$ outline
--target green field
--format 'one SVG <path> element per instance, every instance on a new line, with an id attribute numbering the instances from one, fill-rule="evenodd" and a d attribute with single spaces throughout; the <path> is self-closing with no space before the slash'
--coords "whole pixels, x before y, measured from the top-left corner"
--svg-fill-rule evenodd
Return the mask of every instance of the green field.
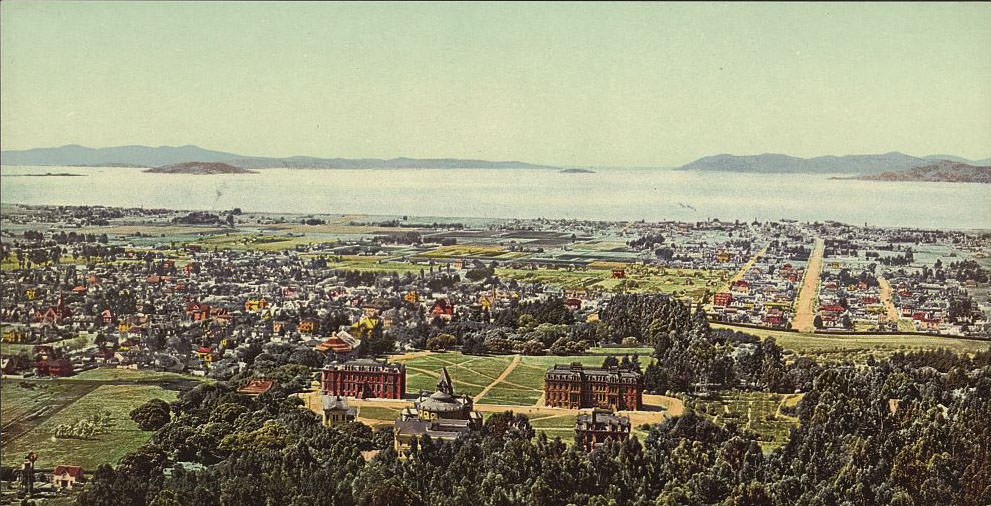
<path id="1" fill-rule="evenodd" d="M 497 378 L 502 373 L 512 360 L 512 356 L 471 356 L 463 355 L 459 352 L 448 352 L 444 353 L 435 353 L 401 361 L 407 365 L 407 394 L 415 395 L 424 390 L 434 391 L 442 368 L 446 367 L 453 381 L 456 392 L 472 396 L 479 394 L 486 386 Z"/>
<path id="2" fill-rule="evenodd" d="M 458 351 L 434 353 L 400 361 L 407 365 L 407 394 L 415 395 L 423 390 L 434 391 L 442 367 L 446 367 L 454 382 L 456 391 L 474 397 L 503 373 L 513 360 L 512 355 L 480 356 L 463 355 Z M 644 367 L 653 360 L 649 355 L 650 348 L 593 348 L 595 354 L 576 356 L 521 356 L 518 365 L 511 370 L 505 379 L 495 385 L 480 399 L 480 403 L 526 406 L 532 406 L 543 396 L 544 378 L 547 369 L 556 364 L 567 364 L 579 362 L 585 365 L 600 366 L 606 353 L 627 354 L 640 353 L 641 363 Z"/>
<path id="3" fill-rule="evenodd" d="M 794 403 L 794 396 L 759 392 L 727 392 L 713 399 L 689 398 L 685 400 L 686 408 L 690 408 L 720 425 L 735 423 L 742 430 L 753 433 L 764 451 L 769 451 L 781 446 L 787 442 L 790 428 L 798 426 L 797 419 L 779 414 L 777 409 L 787 397 L 789 405 Z"/>
<path id="4" fill-rule="evenodd" d="M 207 378 L 185 374 L 134 369 L 122 369 L 105 367 L 101 367 L 84 371 L 71 377 L 61 379 L 60 381 L 106 381 L 136 383 L 156 383 L 164 381 L 177 380 L 190 380 L 210 382 L 214 381 Z"/>
<path id="5" fill-rule="evenodd" d="M 584 270 L 496 268 L 496 274 L 502 278 L 554 286 L 569 290 L 578 290 L 582 289 L 640 293 L 646 292 L 671 294 L 700 300 L 706 291 L 716 292 L 733 273 L 723 270 L 704 270 L 647 268 L 630 264 L 626 267 L 626 277 L 622 279 L 613 278 L 611 268 L 592 268 Z M 609 266 L 618 268 L 624 265 L 617 263 L 613 266 L 610 262 Z M 606 267 L 607 263 L 600 262 L 602 267 Z"/>
<path id="6" fill-rule="evenodd" d="M 778 345 L 802 355 L 807 355 L 829 360 L 851 360 L 857 362 L 865 362 L 868 356 L 883 357 L 899 351 L 907 352 L 915 350 L 938 349 L 943 348 L 959 353 L 972 353 L 990 348 L 991 342 L 935 336 L 903 334 L 889 335 L 851 335 L 819 334 L 736 327 L 714 323 L 713 328 L 725 328 L 751 334 L 761 338 L 773 337 Z"/>
<path id="7" fill-rule="evenodd" d="M 362 406 L 359 410 L 358 417 L 374 420 L 379 420 L 391 423 L 399 417 L 400 410 L 398 409 L 383 407 Z"/>
<path id="8" fill-rule="evenodd" d="M 4 466 L 17 466 L 28 452 L 35 451 L 39 454 L 37 468 L 51 468 L 57 465 L 79 465 L 89 472 L 104 463 L 116 463 L 119 458 L 137 448 L 149 439 L 152 433 L 140 430 L 128 415 L 131 410 L 152 398 L 159 398 L 171 401 L 177 397 L 177 393 L 154 385 L 100 385 L 63 409 L 57 411 L 39 424 L 9 443 L 4 440 L 2 461 Z M 5 381 L 3 385 L 3 419 L 31 411 L 32 405 L 43 402 L 43 397 L 63 395 L 61 388 L 74 388 L 75 384 L 52 384 L 58 386 L 38 392 Z M 53 429 L 60 424 L 73 422 L 104 411 L 112 413 L 112 420 L 101 433 L 89 439 L 67 438 L 53 440 Z"/>
<path id="9" fill-rule="evenodd" d="M 219 234 L 203 237 L 188 244 L 210 249 L 257 251 L 277 251 L 294 248 L 298 245 L 303 245 L 333 242 L 333 239 L 307 236 L 292 236 L 265 234 L 237 233 L 229 233 L 225 234 Z"/>

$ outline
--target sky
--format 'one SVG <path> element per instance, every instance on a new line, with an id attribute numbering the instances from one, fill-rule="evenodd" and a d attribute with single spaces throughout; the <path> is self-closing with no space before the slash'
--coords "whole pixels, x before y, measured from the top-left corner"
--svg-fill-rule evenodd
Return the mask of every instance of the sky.
<path id="1" fill-rule="evenodd" d="M 94 147 L 125 145 L 194 145 L 251 156 L 390 157 L 445 157 L 515 160 L 567 166 L 676 166 L 706 155 L 776 152 L 802 156 L 900 151 L 919 156 L 940 153 L 977 159 L 991 156 L 991 3 L 821 3 L 817 4 L 747 3 L 624 3 L 468 4 L 442 3 L 34 2 L 10 0 L 0 2 L 0 146 L 4 150 L 79 144 Z"/>

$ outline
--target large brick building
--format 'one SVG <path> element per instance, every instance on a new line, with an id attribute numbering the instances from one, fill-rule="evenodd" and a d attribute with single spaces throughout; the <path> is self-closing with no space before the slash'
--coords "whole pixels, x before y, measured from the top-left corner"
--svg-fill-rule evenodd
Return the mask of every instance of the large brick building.
<path id="1" fill-rule="evenodd" d="M 643 387 L 642 374 L 636 370 L 613 367 L 608 368 L 584 366 L 578 362 L 567 365 L 558 364 L 549 369 L 545 375 L 545 406 L 575 409 L 599 407 L 614 410 L 642 410 L 642 393 Z"/>
<path id="2" fill-rule="evenodd" d="M 377 398 L 400 399 L 404 398 L 406 386 L 406 370 L 404 364 L 381 362 L 368 359 L 359 359 L 343 363 L 333 363 L 322 370 L 321 388 L 324 394 L 345 396 L 359 398 Z"/>

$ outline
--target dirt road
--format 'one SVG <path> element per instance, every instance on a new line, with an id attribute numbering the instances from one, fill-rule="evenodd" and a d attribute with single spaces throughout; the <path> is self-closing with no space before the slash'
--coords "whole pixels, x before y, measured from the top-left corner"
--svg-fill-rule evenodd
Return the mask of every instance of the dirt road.
<path id="1" fill-rule="evenodd" d="M 757 260 L 764 254 L 765 254 L 770 244 L 766 245 L 751 257 L 749 261 L 733 276 L 726 282 L 720 291 L 729 291 L 733 283 L 743 278 L 747 272 L 751 269 Z"/>
<path id="2" fill-rule="evenodd" d="M 684 411 L 684 404 L 680 399 L 658 395 L 643 395 L 643 401 L 644 405 L 641 411 L 620 411 L 619 413 L 629 416 L 632 426 L 658 423 L 669 417 L 680 416 Z M 532 418 L 536 416 L 562 416 L 578 414 L 581 410 L 547 407 L 489 404 L 479 403 L 474 406 L 477 411 L 484 413 L 510 411 L 526 415 Z M 400 410 L 412 406 L 412 401 L 408 400 L 384 399 L 360 399 L 348 398 L 350 406 L 359 408 L 359 417 L 361 407 L 375 407 L 388 408 Z M 307 407 L 312 411 L 319 414 L 322 408 L 321 403 L 321 396 L 319 392 L 314 392 L 300 395 Z M 378 420 L 360 418 L 367 423 L 373 423 Z M 383 422 L 392 422 L 387 419 Z"/>
<path id="3" fill-rule="evenodd" d="M 816 238 L 815 242 L 800 289 L 795 315 L 792 321 L 792 328 L 804 332 L 814 332 L 815 302 L 817 298 L 818 286 L 823 264 L 824 240 L 820 238 Z"/>
<path id="4" fill-rule="evenodd" d="M 886 309 L 886 313 L 890 321 L 897 323 L 900 318 L 898 310 L 894 304 L 892 295 L 893 291 L 889 281 L 883 277 L 878 277 L 881 300 Z"/>

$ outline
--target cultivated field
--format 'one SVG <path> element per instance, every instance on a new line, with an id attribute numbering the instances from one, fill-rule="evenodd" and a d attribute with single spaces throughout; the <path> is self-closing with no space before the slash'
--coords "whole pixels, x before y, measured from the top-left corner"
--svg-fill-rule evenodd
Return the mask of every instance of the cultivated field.
<path id="1" fill-rule="evenodd" d="M 39 456 L 36 466 L 41 469 L 49 469 L 57 465 L 79 465 L 89 472 L 104 463 L 116 463 L 119 458 L 135 449 L 148 440 L 152 433 L 140 430 L 129 417 L 129 411 L 150 399 L 159 398 L 172 402 L 178 393 L 153 385 L 127 385 L 109 384 L 101 385 L 79 382 L 29 381 L 4 380 L 2 385 L 4 433 L 2 462 L 4 466 L 18 466 L 27 452 L 36 451 Z M 87 438 L 69 438 L 53 439 L 54 428 L 61 424 L 70 424 L 99 413 L 110 413 L 110 421 L 103 426 L 97 435 Z M 20 421 L 26 425 L 19 430 L 8 437 L 7 425 Z M 42 409 L 40 416 L 31 417 Z"/>
<path id="2" fill-rule="evenodd" d="M 801 397 L 759 392 L 728 392 L 711 399 L 689 398 L 685 400 L 685 406 L 721 425 L 735 424 L 744 431 L 753 432 L 765 452 L 770 451 L 786 443 L 789 436 L 789 430 L 798 425 L 797 419 L 780 413 L 779 408 L 783 402 L 790 405 L 796 404 Z"/>
<path id="3" fill-rule="evenodd" d="M 430 251 L 422 253 L 419 256 L 430 258 L 477 258 L 506 260 L 524 257 L 528 253 L 508 251 L 500 247 L 490 246 L 458 245 L 442 246 Z"/>

